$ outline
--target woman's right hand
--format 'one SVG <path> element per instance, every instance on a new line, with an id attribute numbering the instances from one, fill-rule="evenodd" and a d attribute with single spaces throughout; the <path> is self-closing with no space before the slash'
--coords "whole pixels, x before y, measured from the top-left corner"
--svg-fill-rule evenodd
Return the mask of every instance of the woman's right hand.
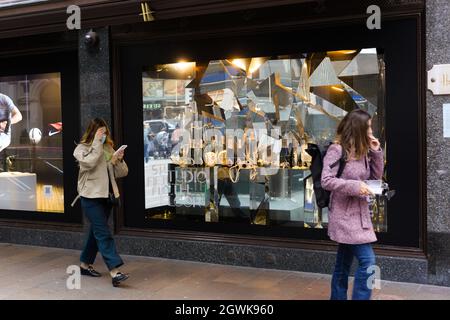
<path id="1" fill-rule="evenodd" d="M 101 139 L 102 137 L 106 132 L 106 128 L 105 127 L 101 127 L 96 131 L 95 138 L 96 139 Z"/>
<path id="2" fill-rule="evenodd" d="M 367 184 L 363 182 L 361 182 L 360 185 L 360 195 L 365 196 L 373 195 L 373 194 Z"/>
<path id="3" fill-rule="evenodd" d="M 379 151 L 380 147 L 380 143 L 378 139 L 376 138 L 371 134 L 370 136 L 369 134 L 370 144 L 370 148 L 374 151 Z"/>

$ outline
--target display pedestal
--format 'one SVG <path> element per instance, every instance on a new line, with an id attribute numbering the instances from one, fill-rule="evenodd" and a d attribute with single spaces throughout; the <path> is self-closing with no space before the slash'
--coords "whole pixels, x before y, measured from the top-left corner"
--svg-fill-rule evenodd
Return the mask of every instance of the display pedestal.
<path id="1" fill-rule="evenodd" d="M 0 175 L 0 210 L 12 210 L 33 211 L 37 211 L 36 186 L 37 176 L 33 173 L 11 172 L 2 172 Z"/>
<path id="2" fill-rule="evenodd" d="M 269 225 L 271 221 L 299 222 L 304 220 L 303 210 L 304 196 L 304 178 L 309 175 L 309 171 L 302 170 L 284 169 L 257 168 L 255 178 L 250 178 L 252 169 L 242 169 L 236 182 L 232 183 L 229 177 L 229 171 L 224 168 L 212 167 L 175 167 L 175 173 L 173 206 L 199 209 L 198 214 L 204 215 L 205 222 L 218 222 L 222 216 L 227 218 L 231 216 L 239 218 L 248 218 L 252 224 Z M 220 212 L 221 201 L 230 209 L 226 216 L 224 211 Z"/>

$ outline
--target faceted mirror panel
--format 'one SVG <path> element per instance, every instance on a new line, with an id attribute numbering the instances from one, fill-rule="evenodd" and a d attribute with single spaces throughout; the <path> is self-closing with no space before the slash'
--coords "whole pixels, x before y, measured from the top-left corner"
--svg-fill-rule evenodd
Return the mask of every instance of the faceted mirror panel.
<path id="1" fill-rule="evenodd" d="M 229 222 L 263 225 L 282 225 L 298 227 L 323 228 L 327 226 L 328 212 L 317 207 L 310 171 L 311 157 L 306 151 L 308 142 L 324 146 L 334 141 L 337 127 L 340 121 L 349 111 L 359 108 L 372 114 L 374 132 L 384 147 L 384 55 L 375 48 L 358 49 L 296 54 L 286 56 L 235 58 L 205 62 L 183 62 L 151 66 L 143 71 L 143 116 L 145 182 L 146 194 L 145 206 L 147 219 L 184 219 L 211 223 Z M 377 230 L 385 231 L 386 212 L 382 203 L 373 210 Z"/>

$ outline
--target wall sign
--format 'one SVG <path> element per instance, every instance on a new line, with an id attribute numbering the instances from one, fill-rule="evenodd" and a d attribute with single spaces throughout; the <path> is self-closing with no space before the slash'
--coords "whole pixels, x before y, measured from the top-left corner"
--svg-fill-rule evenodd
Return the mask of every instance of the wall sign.
<path id="1" fill-rule="evenodd" d="M 143 108 L 145 110 L 157 110 L 161 109 L 161 106 L 163 106 L 159 103 L 144 103 Z"/>
<path id="2" fill-rule="evenodd" d="M 434 65 L 432 69 L 428 71 L 428 89 L 432 91 L 434 95 L 450 95 L 450 64 L 444 64 L 442 65 Z"/>

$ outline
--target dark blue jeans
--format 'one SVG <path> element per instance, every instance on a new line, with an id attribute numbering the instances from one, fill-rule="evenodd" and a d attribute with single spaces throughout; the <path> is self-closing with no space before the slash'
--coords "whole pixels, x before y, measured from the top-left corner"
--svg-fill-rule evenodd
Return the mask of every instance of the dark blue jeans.
<path id="1" fill-rule="evenodd" d="M 100 251 L 104 261 L 109 270 L 119 267 L 124 264 L 118 253 L 117 253 L 114 240 L 108 226 L 108 220 L 112 207 L 107 203 L 107 199 L 100 198 L 92 199 L 81 197 L 81 203 L 82 209 L 85 215 L 90 222 L 91 226 L 79 261 L 89 264 L 93 264 L 95 260 L 98 251 Z"/>
<path id="2" fill-rule="evenodd" d="M 376 271 L 368 272 L 368 267 L 375 265 L 375 256 L 371 244 L 361 244 L 357 245 L 343 244 L 339 244 L 335 267 L 331 284 L 331 300 L 347 300 L 348 279 L 352 263 L 354 256 L 358 261 L 358 266 L 356 271 L 352 296 L 352 300 L 370 300 L 371 296 L 372 290 L 368 283 L 369 278 Z"/>

